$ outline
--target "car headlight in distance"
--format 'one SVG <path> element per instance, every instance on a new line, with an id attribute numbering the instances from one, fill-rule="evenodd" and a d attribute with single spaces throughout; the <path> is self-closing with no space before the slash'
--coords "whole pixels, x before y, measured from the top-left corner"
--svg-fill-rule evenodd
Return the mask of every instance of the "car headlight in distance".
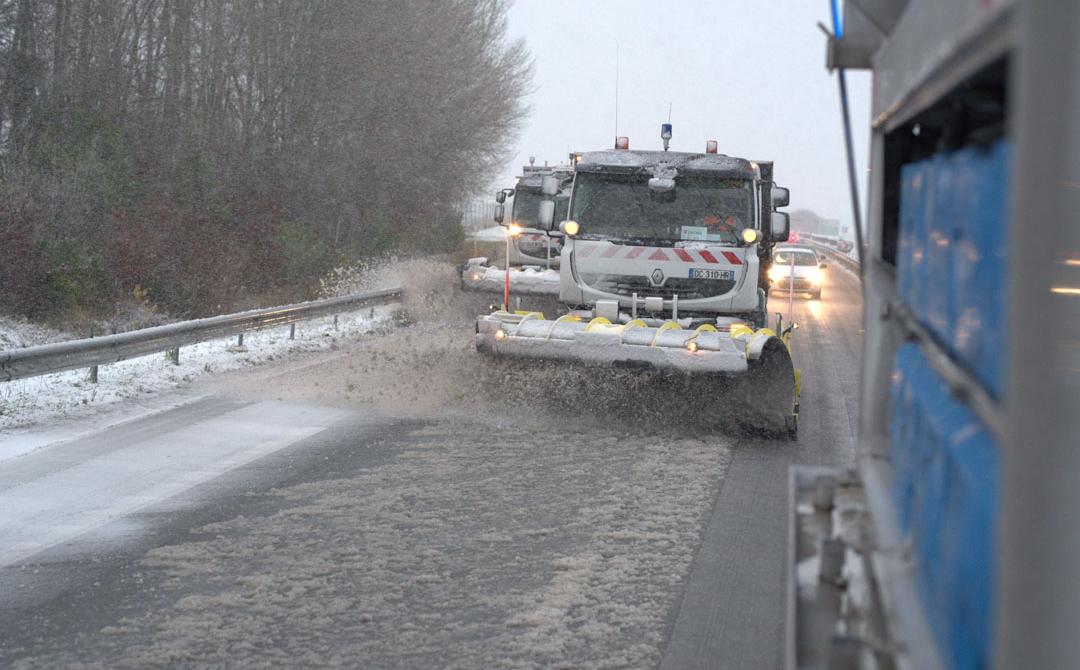
<path id="1" fill-rule="evenodd" d="M 820 285 L 822 280 L 822 274 L 821 270 L 817 268 L 814 268 L 808 272 L 807 278 L 811 284 L 816 285 Z"/>
<path id="2" fill-rule="evenodd" d="M 769 278 L 775 282 L 779 280 L 790 273 L 790 269 L 789 268 L 777 265 L 774 265 L 769 269 L 768 274 Z"/>

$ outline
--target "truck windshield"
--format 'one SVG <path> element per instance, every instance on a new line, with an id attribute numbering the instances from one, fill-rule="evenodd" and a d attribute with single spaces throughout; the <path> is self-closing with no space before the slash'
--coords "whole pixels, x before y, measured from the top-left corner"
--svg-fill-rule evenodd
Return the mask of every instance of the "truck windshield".
<path id="1" fill-rule="evenodd" d="M 514 196 L 512 215 L 512 221 L 524 228 L 540 229 L 538 220 L 539 206 L 544 198 L 540 192 L 519 189 Z M 569 199 L 567 195 L 561 193 L 554 198 L 556 204 L 553 220 L 556 225 L 566 218 Z"/>
<path id="2" fill-rule="evenodd" d="M 542 200 L 542 194 L 538 191 L 534 191 L 519 189 L 515 193 L 512 212 L 512 222 L 526 228 L 538 228 L 538 215 L 539 205 Z"/>
<path id="3" fill-rule="evenodd" d="M 641 244 L 673 244 L 683 241 L 700 241 L 734 244 L 738 242 L 740 231 L 752 223 L 752 187 L 748 180 L 719 179 L 681 176 L 676 178 L 676 188 L 673 193 L 657 194 L 648 189 L 648 175 L 607 175 L 579 172 L 575 181 L 571 218 L 580 223 L 582 239 L 598 239 Z"/>

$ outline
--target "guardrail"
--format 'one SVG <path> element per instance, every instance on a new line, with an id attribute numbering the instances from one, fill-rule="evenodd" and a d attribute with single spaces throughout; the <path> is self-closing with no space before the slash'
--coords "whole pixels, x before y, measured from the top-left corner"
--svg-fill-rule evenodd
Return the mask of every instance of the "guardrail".
<path id="1" fill-rule="evenodd" d="M 806 244 L 829 254 L 829 256 L 843 264 L 849 269 L 857 273 L 859 272 L 859 264 L 857 260 L 853 259 L 846 254 L 832 247 L 811 239 L 805 241 Z"/>
<path id="2" fill-rule="evenodd" d="M 308 302 L 186 321 L 112 335 L 42 345 L 0 352 L 0 381 L 7 381 L 82 368 L 90 368 L 90 381 L 96 381 L 97 366 L 153 353 L 168 352 L 172 361 L 179 364 L 179 347 L 237 334 L 242 345 L 243 333 L 273 326 L 290 325 L 290 337 L 295 336 L 295 322 L 362 308 L 401 302 L 403 290 L 397 287 L 386 289 Z"/>

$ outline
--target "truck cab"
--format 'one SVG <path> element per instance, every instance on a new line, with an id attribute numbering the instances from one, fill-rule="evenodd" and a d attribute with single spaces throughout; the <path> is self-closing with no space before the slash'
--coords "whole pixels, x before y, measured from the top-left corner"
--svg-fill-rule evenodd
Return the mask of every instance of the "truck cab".
<path id="1" fill-rule="evenodd" d="M 567 220 L 560 227 L 568 239 L 561 251 L 560 300 L 565 304 L 624 321 L 641 317 L 682 319 L 695 323 L 717 322 L 718 317 L 735 317 L 761 328 L 767 316 L 767 270 L 771 260 L 771 248 L 777 235 L 786 238 L 787 215 L 774 212 L 771 165 L 714 153 L 615 150 L 583 153 L 576 164 Z M 776 191 L 786 206 L 786 188 Z"/>
<path id="2" fill-rule="evenodd" d="M 521 233 L 513 235 L 509 261 L 511 266 L 559 267 L 562 244 L 562 238 L 549 236 L 537 220 L 539 205 L 544 197 L 541 191 L 543 175 L 555 175 L 560 185 L 568 189 L 572 179 L 572 170 L 564 165 L 551 168 L 527 165 L 511 194 L 512 202 L 510 224 L 517 226 Z M 569 199 L 568 192 L 555 195 L 556 217 L 565 218 Z"/>

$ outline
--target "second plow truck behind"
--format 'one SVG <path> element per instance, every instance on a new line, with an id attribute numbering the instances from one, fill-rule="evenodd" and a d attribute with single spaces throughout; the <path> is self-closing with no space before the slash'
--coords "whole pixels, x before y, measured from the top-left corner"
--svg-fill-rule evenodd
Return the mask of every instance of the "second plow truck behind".
<path id="1" fill-rule="evenodd" d="M 552 319 L 538 312 L 500 311 L 477 318 L 476 343 L 479 351 L 493 355 L 560 361 L 575 364 L 652 369 L 705 384 L 693 400 L 712 399 L 721 389 L 740 401 L 731 421 L 772 433 L 784 433 L 796 438 L 800 381 L 789 350 L 795 324 L 784 325 L 778 313 L 775 330 L 767 327 L 767 273 L 774 243 L 788 239 L 789 218 L 775 208 L 788 205 L 788 191 L 772 182 L 772 164 L 717 154 L 715 142 L 708 142 L 706 153 L 667 152 L 670 125 L 664 124 L 665 151 L 630 151 L 627 138 L 618 138 L 615 150 L 582 153 L 575 167 L 567 218 L 554 226 L 556 179 L 546 180 L 544 191 L 549 199 L 541 205 L 538 223 L 552 234 L 565 237 L 561 253 L 559 299 L 567 313 Z"/>
<path id="2" fill-rule="evenodd" d="M 537 218 L 540 204 L 544 197 L 541 188 L 544 176 L 554 177 L 560 188 L 568 189 L 573 174 L 571 166 L 561 165 L 552 167 L 529 164 L 524 169 L 514 188 L 500 190 L 496 197 L 495 222 L 504 227 L 507 238 L 505 265 L 501 268 L 485 257 L 469 258 L 461 268 L 461 286 L 467 290 L 502 294 L 507 278 L 515 295 L 535 295 L 554 296 L 558 294 L 559 286 L 558 271 L 562 240 L 551 236 L 538 225 Z M 555 199 L 560 215 L 565 216 L 568 193 L 558 193 Z M 510 204 L 510 221 L 505 220 L 506 204 Z"/>

